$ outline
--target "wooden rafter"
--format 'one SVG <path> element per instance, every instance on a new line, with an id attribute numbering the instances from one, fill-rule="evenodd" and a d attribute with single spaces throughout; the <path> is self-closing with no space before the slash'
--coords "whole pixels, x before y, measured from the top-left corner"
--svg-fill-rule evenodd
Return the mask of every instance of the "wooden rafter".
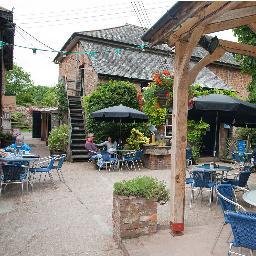
<path id="1" fill-rule="evenodd" d="M 205 28 L 204 33 L 211 33 L 229 29 L 232 29 L 243 25 L 247 25 L 255 22 L 256 20 L 256 6 L 250 6 L 252 7 L 247 7 L 238 9 L 234 9 L 227 12 L 215 19 L 208 23 Z"/>
<path id="2" fill-rule="evenodd" d="M 209 54 L 203 58 L 189 70 L 188 80 L 188 84 L 192 84 L 195 80 L 199 72 L 205 67 L 209 64 L 217 60 L 225 54 L 225 50 L 223 48 L 219 47 L 211 54 Z"/>
<path id="3" fill-rule="evenodd" d="M 251 56 L 256 57 L 256 46 L 249 45 L 240 43 L 233 42 L 225 40 L 219 40 L 219 43 L 222 48 L 226 51 L 228 52 L 235 53 L 243 55 Z"/>
<path id="4" fill-rule="evenodd" d="M 217 2 L 213 2 L 195 15 L 195 16 L 188 19 L 179 26 L 171 33 L 169 38 L 168 41 L 168 45 L 173 46 L 177 40 L 181 40 L 183 38 L 187 39 L 188 36 L 195 27 L 204 25 L 208 23 L 212 20 L 228 11 L 235 7 L 240 3 L 236 2 L 231 2 L 215 1 Z"/>

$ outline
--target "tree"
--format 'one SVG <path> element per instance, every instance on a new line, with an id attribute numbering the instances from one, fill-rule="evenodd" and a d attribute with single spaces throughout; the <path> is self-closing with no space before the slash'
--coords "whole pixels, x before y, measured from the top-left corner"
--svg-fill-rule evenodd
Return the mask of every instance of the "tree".
<path id="1" fill-rule="evenodd" d="M 249 95 L 248 100 L 253 103 L 256 103 L 256 58 L 251 56 L 237 55 L 236 54 L 236 58 L 241 64 L 242 70 L 252 75 L 252 81 L 248 86 Z M 240 26 L 242 27 L 236 28 L 233 30 L 236 37 L 237 36 L 239 42 L 242 43 L 256 46 L 256 33 L 253 32 L 249 27 L 245 26 Z"/>
<path id="2" fill-rule="evenodd" d="M 50 87 L 38 85 L 35 85 L 31 79 L 30 74 L 21 67 L 15 64 L 12 70 L 7 72 L 6 78 L 6 82 L 5 95 L 10 96 L 16 96 L 16 101 L 18 105 L 29 106 L 31 105 L 41 107 L 46 107 L 57 106 L 57 94 L 58 86 L 54 87 Z"/>
<path id="3" fill-rule="evenodd" d="M 119 135 L 118 131 L 120 127 L 120 123 L 101 122 L 97 122 L 92 119 L 90 115 L 91 113 L 100 109 L 117 105 L 122 104 L 129 107 L 133 108 L 138 109 L 139 107 L 137 96 L 137 91 L 135 86 L 133 83 L 122 81 L 109 81 L 108 83 L 100 84 L 96 90 L 89 96 L 84 97 L 83 105 L 85 112 L 87 116 L 86 127 L 87 131 L 95 133 L 97 141 L 102 141 L 108 136 L 117 139 Z M 123 139 L 128 137 L 132 128 L 136 126 L 135 124 L 122 124 L 122 135 Z"/>
<path id="4" fill-rule="evenodd" d="M 27 72 L 21 67 L 15 64 L 14 65 L 13 70 L 7 71 L 6 76 L 6 78 L 5 95 L 10 96 L 16 96 L 16 98 L 17 104 L 24 105 L 25 103 L 32 102 L 32 95 L 30 90 L 34 85 L 29 73 Z"/>

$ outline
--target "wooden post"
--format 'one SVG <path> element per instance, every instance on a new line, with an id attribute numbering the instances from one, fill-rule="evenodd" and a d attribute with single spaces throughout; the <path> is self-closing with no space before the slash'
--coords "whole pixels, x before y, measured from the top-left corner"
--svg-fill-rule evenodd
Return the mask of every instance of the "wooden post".
<path id="1" fill-rule="evenodd" d="M 175 71 L 173 91 L 173 103 L 172 126 L 172 144 L 171 165 L 170 204 L 171 210 L 171 214 L 170 225 L 172 234 L 176 235 L 183 232 L 184 228 L 185 188 L 185 176 L 186 160 L 185 153 L 187 142 L 187 120 L 188 98 L 188 88 L 187 79 L 188 63 L 184 66 L 179 64 L 184 63 L 186 56 L 186 48 L 188 44 L 186 43 L 177 42 L 175 46 Z"/>
<path id="2" fill-rule="evenodd" d="M 172 234 L 175 235 L 181 234 L 184 230 L 185 193 L 186 162 L 187 131 L 187 120 L 188 102 L 189 70 L 189 63 L 194 48 L 197 44 L 203 32 L 203 27 L 197 26 L 199 27 L 195 28 L 188 41 L 177 41 L 175 44 L 175 62 L 174 69 L 173 102 L 172 127 L 172 145 L 171 164 L 170 203 L 170 226 Z"/>

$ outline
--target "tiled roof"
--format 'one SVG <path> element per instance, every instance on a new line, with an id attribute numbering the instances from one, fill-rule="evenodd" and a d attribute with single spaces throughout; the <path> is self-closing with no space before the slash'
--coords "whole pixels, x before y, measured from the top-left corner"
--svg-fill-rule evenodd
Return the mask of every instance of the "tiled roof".
<path id="1" fill-rule="evenodd" d="M 136 45 L 141 45 L 146 43 L 141 40 L 142 35 L 146 32 L 147 28 L 145 28 L 129 24 L 127 24 L 122 26 L 111 28 L 98 30 L 78 32 L 78 34 L 89 36 L 94 38 L 98 38 L 102 39 L 109 40 L 121 43 Z M 225 53 L 220 59 L 218 62 L 239 66 L 239 63 L 237 62 L 236 61 L 231 53 Z M 200 47 L 196 47 L 193 53 L 194 58 L 195 57 L 202 58 L 207 54 L 207 51 Z M 155 49 L 159 49 L 169 51 L 171 51 L 171 48 L 166 45 L 162 45 L 160 46 L 156 46 L 152 47 Z"/>
<path id="2" fill-rule="evenodd" d="M 94 51 L 98 52 L 91 57 L 92 64 L 95 70 L 98 74 L 122 77 L 130 79 L 144 80 L 151 81 L 152 79 L 152 74 L 156 71 L 162 70 L 164 69 L 173 70 L 173 59 L 166 55 L 145 51 L 141 51 L 133 49 L 121 49 L 121 51 L 118 55 L 115 51 L 117 49 L 115 48 L 101 43 L 91 42 L 85 40 L 80 42 L 85 51 Z M 232 88 L 227 85 L 212 72 L 209 69 L 205 68 L 199 73 L 195 83 L 199 83 L 201 86 L 209 88 L 230 89 Z"/>

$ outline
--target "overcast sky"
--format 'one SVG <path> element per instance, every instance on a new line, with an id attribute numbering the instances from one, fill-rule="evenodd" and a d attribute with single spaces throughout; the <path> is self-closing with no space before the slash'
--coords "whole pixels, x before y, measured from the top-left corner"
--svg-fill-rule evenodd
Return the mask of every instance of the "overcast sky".
<path id="1" fill-rule="evenodd" d="M 50 49 L 35 40 L 31 35 L 53 49 L 60 50 L 63 45 L 73 32 L 106 28 L 118 26 L 128 23 L 141 26 L 151 26 L 177 1 L 167 0 L 112 0 L 107 3 L 103 0 L 74 0 L 70 1 L 64 0 L 45 0 L 41 1 L 31 0 L 0 0 L 0 5 L 10 10 L 13 8 L 14 16 L 14 22 L 16 23 L 15 44 L 21 46 L 45 49 Z M 14 61 L 30 73 L 33 81 L 37 84 L 51 86 L 55 85 L 58 80 L 58 65 L 53 63 L 53 59 L 57 53 L 43 52 L 38 52 L 34 55 L 31 50 L 15 47 L 14 56 Z M 235 41 L 231 31 L 227 31 L 218 35 L 221 38 Z"/>

